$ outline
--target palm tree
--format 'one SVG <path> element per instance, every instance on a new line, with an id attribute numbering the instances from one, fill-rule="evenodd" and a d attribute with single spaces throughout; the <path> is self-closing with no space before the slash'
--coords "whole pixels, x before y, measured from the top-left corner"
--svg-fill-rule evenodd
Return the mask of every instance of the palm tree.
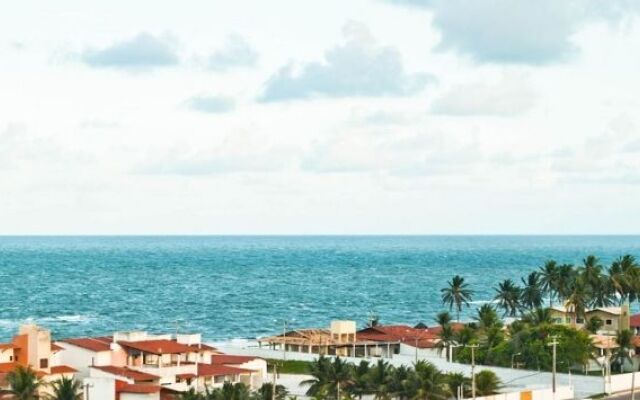
<path id="1" fill-rule="evenodd" d="M 553 297 L 558 294 L 555 293 L 556 283 L 558 279 L 559 272 L 557 264 L 555 260 L 548 260 L 544 266 L 540 268 L 540 273 L 539 271 L 540 278 L 541 288 L 544 293 L 548 295 L 549 299 L 549 307 L 553 307 Z"/>
<path id="2" fill-rule="evenodd" d="M 634 348 L 633 341 L 634 335 L 632 331 L 628 329 L 619 331 L 616 335 L 616 341 L 618 345 L 613 354 L 612 361 L 619 363 L 620 367 L 620 373 L 624 373 L 623 372 L 625 361 L 632 363 L 632 359 L 630 355 L 631 352 Z"/>
<path id="3" fill-rule="evenodd" d="M 493 371 L 489 370 L 483 370 L 476 374 L 475 378 L 476 384 L 476 391 L 478 395 L 483 396 L 488 396 L 496 393 L 501 385 L 501 381 Z"/>
<path id="4" fill-rule="evenodd" d="M 588 331 L 593 334 L 595 334 L 603 327 L 604 323 L 602 319 L 597 316 L 593 316 L 586 321 L 585 328 Z"/>
<path id="5" fill-rule="evenodd" d="M 393 370 L 393 374 L 391 382 L 389 386 L 391 395 L 396 398 L 400 400 L 404 400 L 409 398 L 410 394 L 407 390 L 409 380 L 414 372 L 411 369 L 404 365 L 401 365 Z"/>
<path id="6" fill-rule="evenodd" d="M 352 381 L 350 385 L 346 389 L 347 392 L 353 396 L 360 398 L 366 394 L 370 393 L 371 389 L 370 374 L 371 369 L 369 361 L 361 360 L 358 365 L 352 367 Z"/>
<path id="7" fill-rule="evenodd" d="M 636 262 L 634 257 L 630 255 L 626 255 L 615 260 L 611 265 L 608 272 L 611 287 L 615 291 L 619 298 L 619 304 L 622 304 L 627 301 L 631 301 L 632 302 L 638 299 L 638 290 L 640 279 L 640 267 Z"/>
<path id="8" fill-rule="evenodd" d="M 79 381 L 72 378 L 62 377 L 62 378 L 51 383 L 52 391 L 53 393 L 46 398 L 49 400 L 80 400 L 83 398 L 82 387 L 82 383 Z"/>
<path id="9" fill-rule="evenodd" d="M 561 303 L 565 303 L 564 302 L 570 294 L 573 283 L 576 279 L 577 273 L 572 264 L 563 264 L 558 267 L 558 272 L 557 279 L 555 282 L 554 289 Z"/>
<path id="10" fill-rule="evenodd" d="M 409 390 L 412 394 L 412 398 L 417 400 L 446 399 L 451 395 L 447 382 L 446 376 L 432 364 L 426 361 L 420 360 L 414 366 L 415 372 L 408 382 Z"/>
<path id="11" fill-rule="evenodd" d="M 37 376 L 35 372 L 29 367 L 24 367 L 19 365 L 15 369 L 8 373 L 5 379 L 9 387 L 8 393 L 12 394 L 15 400 L 36 400 L 38 397 L 38 390 L 42 387 L 42 383 Z"/>
<path id="12" fill-rule="evenodd" d="M 552 321 L 551 309 L 547 308 L 537 308 L 532 310 L 527 314 L 523 317 L 523 321 L 532 325 L 537 326 L 543 324 L 550 324 Z"/>
<path id="13" fill-rule="evenodd" d="M 495 287 L 496 295 L 494 299 L 497 301 L 499 306 L 504 309 L 504 315 L 506 316 L 515 317 L 520 308 L 521 288 L 515 284 L 512 280 L 507 279 L 500 283 L 496 289 Z"/>
<path id="14" fill-rule="evenodd" d="M 281 385 L 275 385 L 275 398 L 273 391 L 273 383 L 264 383 L 256 392 L 253 400 L 270 400 L 274 399 L 281 400 L 286 400 L 288 392 L 285 386 Z"/>
<path id="15" fill-rule="evenodd" d="M 477 341 L 476 332 L 472 328 L 466 325 L 464 327 L 455 333 L 454 337 L 457 344 L 465 346 L 472 343 Z"/>
<path id="16" fill-rule="evenodd" d="M 584 276 L 580 276 L 575 279 L 569 290 L 568 296 L 566 302 L 566 306 L 567 310 L 574 313 L 573 324 L 576 323 L 578 318 L 584 318 L 589 303 L 590 297 L 587 285 L 584 281 Z"/>
<path id="17" fill-rule="evenodd" d="M 392 383 L 393 375 L 393 367 L 387 362 L 381 359 L 379 359 L 376 365 L 370 370 L 370 380 L 372 392 L 374 394 L 374 398 L 378 400 L 384 400 L 388 399 L 391 393 L 390 387 Z"/>
<path id="18" fill-rule="evenodd" d="M 447 383 L 449 387 L 449 391 L 457 398 L 457 394 L 460 387 L 462 387 L 463 391 L 463 396 L 468 390 L 469 383 L 469 379 L 461 373 L 448 373 L 446 377 Z"/>
<path id="19" fill-rule="evenodd" d="M 452 320 L 451 314 L 447 311 L 442 311 L 437 314 L 436 319 L 438 325 L 443 326 L 449 324 Z"/>
<path id="20" fill-rule="evenodd" d="M 442 328 L 439 334 L 439 340 L 436 344 L 437 350 L 439 355 L 441 355 L 443 350 L 445 351 L 446 360 L 450 358 L 450 354 L 449 354 L 451 346 L 455 344 L 455 333 L 451 324 L 445 324 Z"/>
<path id="21" fill-rule="evenodd" d="M 607 307 L 615 303 L 614 296 L 615 298 L 615 289 L 613 288 L 611 279 L 605 275 L 602 275 L 590 284 L 590 293 L 591 297 L 590 304 L 593 307 Z"/>
<path id="22" fill-rule="evenodd" d="M 312 376 L 312 378 L 301 382 L 301 386 L 309 386 L 306 395 L 311 396 L 315 396 L 322 392 L 326 392 L 329 384 L 331 367 L 332 368 L 330 359 L 327 358 L 322 355 L 308 366 L 308 374 Z"/>
<path id="23" fill-rule="evenodd" d="M 472 299 L 473 291 L 468 288 L 468 284 L 465 283 L 463 277 L 456 274 L 448 284 L 448 287 L 441 289 L 443 304 L 448 305 L 450 310 L 455 306 L 457 313 L 457 321 L 460 322 L 460 315 L 463 304 L 469 307 L 469 303 Z"/>
<path id="24" fill-rule="evenodd" d="M 474 320 L 478 321 L 480 329 L 488 329 L 495 326 L 501 326 L 502 322 L 499 317 L 496 311 L 494 306 L 490 304 L 483 304 L 477 311 L 477 315 Z"/>
<path id="25" fill-rule="evenodd" d="M 541 307 L 543 300 L 543 294 L 542 285 L 540 281 L 540 276 L 537 272 L 533 272 L 528 275 L 527 279 L 521 278 L 523 284 L 523 288 L 521 294 L 521 304 L 528 309 L 532 309 Z"/>
<path id="26" fill-rule="evenodd" d="M 588 255 L 583 261 L 583 266 L 579 268 L 579 273 L 583 276 L 584 280 L 587 285 L 592 285 L 596 283 L 600 278 L 602 271 L 603 267 L 599 263 L 599 261 L 597 257 L 593 255 Z"/>

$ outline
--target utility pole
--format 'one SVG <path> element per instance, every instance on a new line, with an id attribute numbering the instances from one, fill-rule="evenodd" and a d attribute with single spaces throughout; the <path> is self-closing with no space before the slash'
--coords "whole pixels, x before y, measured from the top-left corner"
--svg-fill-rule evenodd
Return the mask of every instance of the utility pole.
<path id="1" fill-rule="evenodd" d="M 473 400 L 477 399 L 476 398 L 476 386 L 475 365 L 475 349 L 479 347 L 479 345 L 475 344 L 473 345 L 468 345 L 471 349 L 471 358 L 472 366 L 471 364 L 472 385 L 472 396 Z"/>
<path id="2" fill-rule="evenodd" d="M 550 336 L 551 340 L 553 340 L 547 345 L 552 346 L 552 391 L 554 395 L 554 399 L 555 398 L 556 388 L 556 367 L 557 349 L 557 345 L 559 344 L 557 340 L 557 336 Z"/>
<path id="3" fill-rule="evenodd" d="M 418 360 L 418 338 L 416 335 L 415 340 L 415 361 L 417 364 Z"/>
<path id="4" fill-rule="evenodd" d="M 283 361 L 286 361 L 286 337 L 287 323 L 288 323 L 286 319 L 283 322 Z"/>
<path id="5" fill-rule="evenodd" d="M 632 375 L 631 392 L 631 396 L 630 400 L 635 400 L 635 377 L 636 371 L 632 371 Z M 633 362 L 632 360 L 632 364 L 633 366 Z"/>
<path id="6" fill-rule="evenodd" d="M 85 400 L 90 400 L 89 390 L 92 386 L 93 388 L 93 384 L 87 382 L 87 383 L 84 384 L 84 388 Z"/>

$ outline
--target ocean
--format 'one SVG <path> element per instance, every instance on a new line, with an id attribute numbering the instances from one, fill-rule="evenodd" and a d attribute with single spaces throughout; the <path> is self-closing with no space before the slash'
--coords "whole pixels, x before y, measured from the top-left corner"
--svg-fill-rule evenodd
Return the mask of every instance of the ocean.
<path id="1" fill-rule="evenodd" d="M 588 254 L 596 254 L 605 265 L 618 256 L 630 254 L 640 258 L 640 236 L 149 236 L 83 237 L 0 237 L 0 340 L 10 339 L 21 322 L 32 321 L 51 329 L 56 338 L 106 334 L 119 330 L 142 329 L 154 332 L 200 332 L 209 341 L 256 337 L 281 332 L 283 319 L 288 320 L 290 327 L 326 327 L 332 319 L 354 319 L 362 327 L 373 312 L 384 323 L 434 324 L 434 314 L 443 309 L 439 291 L 454 274 L 463 275 L 474 292 L 474 307 L 492 299 L 494 286 L 503 278 L 518 280 L 551 258 L 561 262 L 579 263 Z"/>

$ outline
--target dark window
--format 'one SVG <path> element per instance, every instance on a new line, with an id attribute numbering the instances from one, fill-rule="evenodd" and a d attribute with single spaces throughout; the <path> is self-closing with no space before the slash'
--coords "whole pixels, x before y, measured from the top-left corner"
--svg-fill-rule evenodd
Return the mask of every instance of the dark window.
<path id="1" fill-rule="evenodd" d="M 611 319 L 607 319 L 605 323 L 607 324 L 605 325 L 612 325 L 612 321 Z"/>
<path id="2" fill-rule="evenodd" d="M 48 368 L 48 359 L 44 358 L 42 359 L 40 359 L 40 368 L 43 369 Z"/>
<path id="3" fill-rule="evenodd" d="M 581 324 L 585 323 L 584 322 L 584 319 L 582 318 L 577 318 L 576 323 Z"/>

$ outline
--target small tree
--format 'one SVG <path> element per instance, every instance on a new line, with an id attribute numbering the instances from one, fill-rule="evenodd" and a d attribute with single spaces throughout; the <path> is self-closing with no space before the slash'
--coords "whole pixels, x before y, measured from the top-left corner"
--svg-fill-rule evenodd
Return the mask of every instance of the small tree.
<path id="1" fill-rule="evenodd" d="M 592 318 L 588 319 L 585 325 L 585 329 L 590 332 L 590 333 L 595 334 L 604 326 L 604 321 L 600 318 L 597 316 L 593 316 Z"/>
<path id="2" fill-rule="evenodd" d="M 483 370 L 476 374 L 476 391 L 478 395 L 482 396 L 486 396 L 490 395 L 495 394 L 501 385 L 501 381 L 493 371 L 489 370 Z"/>
<path id="3" fill-rule="evenodd" d="M 53 393 L 48 396 L 47 400 L 79 400 L 83 399 L 82 386 L 81 382 L 72 378 L 63 377 L 60 379 L 55 381 L 50 384 L 52 388 Z"/>
<path id="4" fill-rule="evenodd" d="M 17 366 L 16 368 L 7 374 L 6 378 L 9 388 L 8 393 L 12 394 L 15 400 L 37 400 L 38 396 L 38 391 L 42 384 L 35 372 L 30 367 Z"/>

